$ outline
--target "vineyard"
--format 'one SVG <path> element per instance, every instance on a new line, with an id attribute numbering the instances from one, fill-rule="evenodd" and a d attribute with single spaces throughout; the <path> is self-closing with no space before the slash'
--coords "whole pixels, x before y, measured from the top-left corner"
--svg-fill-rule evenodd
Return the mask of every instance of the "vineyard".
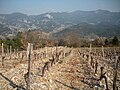
<path id="1" fill-rule="evenodd" d="M 4 49 L 4 45 L 2 43 L 2 52 L 0 58 L 0 90 L 120 90 L 120 47 L 92 47 L 90 44 L 90 47 L 82 48 L 72 48 L 59 46 L 53 47 L 48 47 L 42 48 L 35 50 L 33 50 L 32 44 L 29 44 L 27 50 L 25 51 L 12 50 L 12 46 L 9 51 L 8 49 Z"/>

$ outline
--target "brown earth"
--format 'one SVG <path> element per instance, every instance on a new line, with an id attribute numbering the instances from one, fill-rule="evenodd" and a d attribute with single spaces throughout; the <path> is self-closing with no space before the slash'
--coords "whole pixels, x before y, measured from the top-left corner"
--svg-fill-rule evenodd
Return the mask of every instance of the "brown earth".
<path id="1" fill-rule="evenodd" d="M 108 64 L 107 63 L 105 59 L 105 61 L 103 60 L 99 61 L 99 69 L 97 74 L 94 73 L 94 69 L 90 67 L 89 63 L 88 65 L 88 60 L 79 55 L 78 50 L 79 49 L 73 49 L 70 55 L 66 57 L 63 59 L 61 59 L 55 64 L 47 70 L 45 70 L 45 73 L 43 77 L 41 77 L 41 73 L 43 65 L 43 61 L 39 60 L 36 60 L 32 61 L 31 74 L 31 90 L 105 90 L 105 84 L 104 80 L 98 81 L 98 80 L 100 77 L 100 66 L 107 65 L 103 67 L 105 67 L 105 71 L 107 72 L 106 77 L 107 75 L 108 85 L 109 89 L 112 90 L 113 71 L 113 68 Z M 24 74 L 27 73 L 27 60 L 26 62 L 22 62 L 17 65 L 14 67 L 12 67 L 8 68 L 7 66 L 3 68 L 2 66 L 0 69 L 0 90 L 25 90 L 26 86 L 25 80 L 24 78 Z M 119 80 L 117 84 L 119 87 L 120 85 L 120 79 L 117 80 Z M 120 70 L 118 73 L 118 77 L 120 78 Z M 46 58 L 45 61 L 49 59 L 47 58 Z M 119 90 L 120 88 L 120 87 L 118 88 Z"/>

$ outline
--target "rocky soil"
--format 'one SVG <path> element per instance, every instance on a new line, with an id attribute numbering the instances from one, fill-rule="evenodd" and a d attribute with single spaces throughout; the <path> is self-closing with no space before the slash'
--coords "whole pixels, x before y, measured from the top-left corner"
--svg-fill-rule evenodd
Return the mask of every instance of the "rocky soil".
<path id="1" fill-rule="evenodd" d="M 31 84 L 31 90 L 105 90 L 106 88 L 105 82 L 103 78 L 103 80 L 99 80 L 100 78 L 100 67 L 104 67 L 104 69 L 103 71 L 107 73 L 105 74 L 107 78 L 109 90 L 112 90 L 112 86 L 114 73 L 114 66 L 115 62 L 108 59 L 103 59 L 100 57 L 95 57 L 95 54 L 94 57 L 94 61 L 97 60 L 98 60 L 98 71 L 96 74 L 94 68 L 91 67 L 88 62 L 87 56 L 79 55 L 81 54 L 77 51 L 80 49 L 72 49 L 71 54 L 66 57 L 62 59 L 61 59 L 52 66 L 49 66 L 49 70 L 45 69 L 45 72 L 43 76 L 41 76 L 42 72 L 42 68 L 44 67 L 44 62 L 49 61 L 49 58 L 40 59 L 34 60 L 32 60 L 31 73 L 31 81 L 30 86 Z M 6 61 L 7 65 L 6 63 L 5 67 L 0 66 L 0 90 L 26 90 L 26 84 L 24 76 L 27 72 L 27 68 L 28 66 L 27 61 L 24 61 L 17 63 L 19 61 L 15 60 L 13 60 L 17 62 L 15 64 L 15 62 L 11 64 L 12 63 L 10 61 Z M 120 65 L 119 63 L 118 77 L 117 82 L 118 90 L 120 90 Z M 11 65 L 13 66 L 11 68 L 10 64 Z"/>

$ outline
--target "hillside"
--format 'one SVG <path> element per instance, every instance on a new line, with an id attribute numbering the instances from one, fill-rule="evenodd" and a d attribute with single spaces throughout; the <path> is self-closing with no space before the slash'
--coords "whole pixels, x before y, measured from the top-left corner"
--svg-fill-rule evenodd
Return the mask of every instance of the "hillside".
<path id="1" fill-rule="evenodd" d="M 45 31 L 43 32 L 53 33 L 51 34 L 59 32 L 65 29 L 70 27 L 71 29 L 75 27 L 75 28 L 79 27 L 79 24 L 82 23 L 86 23 L 86 27 L 85 25 L 81 26 L 84 27 L 88 28 L 87 31 L 85 31 L 86 29 L 83 30 L 87 33 L 89 28 L 90 32 L 92 32 L 98 35 L 109 36 L 111 32 L 115 35 L 119 33 L 120 19 L 120 12 L 112 12 L 105 10 L 97 10 L 93 11 L 83 11 L 65 12 L 56 12 L 46 13 L 38 15 L 28 15 L 21 13 L 4 14 L 0 14 L 0 24 L 4 25 L 14 31 L 25 31 L 29 29 L 39 29 Z M 109 34 L 106 34 L 106 31 L 108 31 Z M 86 35 L 86 33 L 83 33 L 84 34 Z M 77 26 L 74 26 L 75 25 Z M 110 30 L 107 30 L 108 29 Z"/>
<path id="2" fill-rule="evenodd" d="M 107 37 L 120 36 L 120 26 L 109 23 L 105 22 L 107 23 L 102 22 L 104 23 L 95 24 L 81 23 L 70 27 L 63 30 L 59 32 L 54 34 L 54 36 L 60 36 L 67 33 L 74 33 L 81 37 L 89 36 L 94 35 L 93 37 L 97 35 L 98 36 Z"/>
<path id="3" fill-rule="evenodd" d="M 12 34 L 12 30 L 4 25 L 0 24 L 0 34 L 3 35 Z"/>

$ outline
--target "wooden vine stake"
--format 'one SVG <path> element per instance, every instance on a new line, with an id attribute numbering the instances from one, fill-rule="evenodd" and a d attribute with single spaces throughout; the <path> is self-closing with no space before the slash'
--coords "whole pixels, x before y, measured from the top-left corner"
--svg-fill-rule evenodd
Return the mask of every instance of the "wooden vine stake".
<path id="1" fill-rule="evenodd" d="M 95 50 L 95 54 L 96 52 L 96 48 L 94 48 Z"/>
<path id="2" fill-rule="evenodd" d="M 51 58 L 53 54 L 52 46 L 51 49 Z"/>
<path id="3" fill-rule="evenodd" d="M 116 86 L 117 76 L 118 67 L 120 60 L 120 56 L 118 57 L 116 56 L 115 68 L 113 81 L 113 90 L 117 90 L 117 84 Z"/>
<path id="4" fill-rule="evenodd" d="M 10 46 L 10 59 L 11 61 L 12 53 L 12 46 Z"/>
<path id="5" fill-rule="evenodd" d="M 26 82 L 27 86 L 27 90 L 30 90 L 30 81 L 31 69 L 31 61 L 32 57 L 31 54 L 32 56 L 33 44 L 29 43 L 28 42 L 28 46 L 27 50 L 28 48 L 27 53 L 28 57 L 27 55 L 28 59 L 27 57 L 28 61 L 28 81 Z"/>
<path id="6" fill-rule="evenodd" d="M 4 60 L 5 56 L 4 51 L 4 44 L 2 42 L 2 65 L 4 68 Z"/>
<path id="7" fill-rule="evenodd" d="M 102 45 L 102 56 L 104 60 L 104 47 Z"/>
<path id="8" fill-rule="evenodd" d="M 56 44 L 56 63 L 58 60 L 58 41 Z"/>
<path id="9" fill-rule="evenodd" d="M 17 59 L 19 57 L 18 52 L 18 48 L 16 51 L 17 53 L 16 52 Z"/>
<path id="10" fill-rule="evenodd" d="M 46 55 L 46 59 L 48 56 L 48 52 L 47 47 L 45 47 L 46 49 L 45 48 Z"/>
<path id="11" fill-rule="evenodd" d="M 9 48 L 7 46 L 7 54 L 9 57 Z"/>
<path id="12" fill-rule="evenodd" d="M 89 54 L 89 65 L 91 65 L 91 45 L 90 43 Z"/>

